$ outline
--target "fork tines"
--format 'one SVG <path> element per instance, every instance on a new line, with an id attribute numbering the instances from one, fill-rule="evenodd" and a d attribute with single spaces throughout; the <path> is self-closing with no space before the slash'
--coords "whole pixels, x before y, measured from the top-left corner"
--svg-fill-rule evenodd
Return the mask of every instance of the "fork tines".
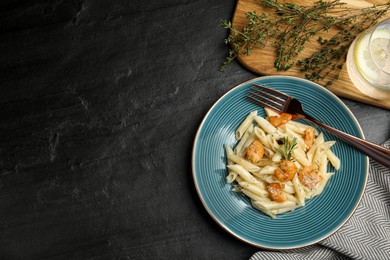
<path id="1" fill-rule="evenodd" d="M 273 89 L 262 86 L 261 85 L 253 84 L 247 96 L 250 99 L 254 102 L 264 107 L 270 108 L 277 111 L 283 112 L 285 108 L 286 103 L 288 103 L 289 98 L 290 97 L 280 92 Z"/>

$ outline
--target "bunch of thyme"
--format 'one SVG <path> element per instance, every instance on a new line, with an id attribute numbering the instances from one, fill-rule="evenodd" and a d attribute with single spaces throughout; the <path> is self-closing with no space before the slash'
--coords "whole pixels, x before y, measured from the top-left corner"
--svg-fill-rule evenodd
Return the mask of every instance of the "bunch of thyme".
<path id="1" fill-rule="evenodd" d="M 224 43 L 232 46 L 225 61 L 219 69 L 223 72 L 227 65 L 239 55 L 251 55 L 252 49 L 264 47 L 270 39 L 276 50 L 274 66 L 278 70 L 287 70 L 296 65 L 304 72 L 307 79 L 315 81 L 324 80 L 330 77 L 326 84 L 327 87 L 337 78 L 345 61 L 349 47 L 358 34 L 375 24 L 390 8 L 390 1 L 385 4 L 371 6 L 367 8 L 357 9 L 349 8 L 338 0 L 325 1 L 321 0 L 315 2 L 310 6 L 303 6 L 291 3 L 280 3 L 276 0 L 260 0 L 259 4 L 271 11 L 267 14 L 258 15 L 254 12 L 249 12 L 245 15 L 249 23 L 240 31 L 236 30 L 229 21 L 221 20 L 221 26 L 231 31 Z M 318 38 L 317 42 L 321 45 L 321 49 L 303 60 L 298 60 L 298 55 L 304 50 L 307 43 L 321 32 L 325 32 L 332 28 L 337 32 L 329 39 Z"/>

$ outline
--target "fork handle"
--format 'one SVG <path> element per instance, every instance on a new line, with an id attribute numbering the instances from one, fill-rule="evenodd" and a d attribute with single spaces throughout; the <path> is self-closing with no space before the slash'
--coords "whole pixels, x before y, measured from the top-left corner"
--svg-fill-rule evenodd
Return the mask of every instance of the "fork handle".
<path id="1" fill-rule="evenodd" d="M 331 133 L 340 139 L 354 147 L 373 159 L 387 167 L 390 168 L 390 149 L 387 149 L 381 146 L 351 135 L 343 132 L 339 130 L 325 124 L 305 114 L 304 118 L 312 122 Z"/>

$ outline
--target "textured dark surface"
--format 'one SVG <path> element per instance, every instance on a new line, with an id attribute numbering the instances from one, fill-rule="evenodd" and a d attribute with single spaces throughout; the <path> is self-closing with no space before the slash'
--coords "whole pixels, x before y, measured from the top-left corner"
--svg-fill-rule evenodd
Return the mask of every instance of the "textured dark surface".
<path id="1" fill-rule="evenodd" d="M 119 1 L 8 1 L 0 4 L 0 90 L 0 259 L 7 259 L 205 259 L 246 259 L 258 249 L 233 238 L 216 224 L 203 208 L 194 188 L 191 170 L 191 156 L 193 140 L 198 126 L 206 112 L 217 99 L 233 86 L 256 76 L 234 62 L 224 74 L 217 71 L 228 50 L 222 43 L 227 32 L 218 26 L 220 19 L 231 19 L 236 1 Z M 358 119 L 368 140 L 381 144 L 389 137 L 390 115 L 389 111 L 344 100 Z"/>

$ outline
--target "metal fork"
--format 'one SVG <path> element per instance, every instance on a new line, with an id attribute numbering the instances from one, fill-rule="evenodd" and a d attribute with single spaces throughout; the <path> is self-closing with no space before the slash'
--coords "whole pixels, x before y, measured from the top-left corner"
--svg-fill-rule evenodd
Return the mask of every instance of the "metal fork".
<path id="1" fill-rule="evenodd" d="M 254 83 L 247 97 L 254 102 L 260 105 L 274 110 L 280 113 L 288 113 L 310 121 L 331 133 L 337 137 L 385 166 L 390 168 L 390 150 L 378 145 L 346 133 L 327 125 L 319 121 L 305 113 L 300 101 L 279 91 L 255 84 Z"/>

